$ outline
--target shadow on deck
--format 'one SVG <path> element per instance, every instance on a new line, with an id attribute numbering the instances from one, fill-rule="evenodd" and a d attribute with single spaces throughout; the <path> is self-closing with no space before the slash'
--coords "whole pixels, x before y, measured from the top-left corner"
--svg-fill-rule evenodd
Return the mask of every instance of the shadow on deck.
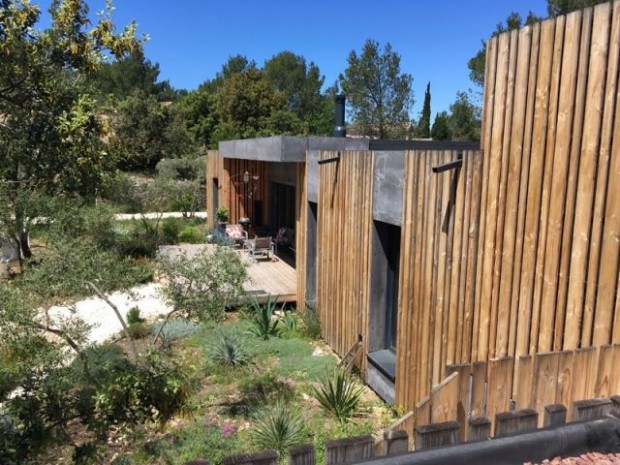
<path id="1" fill-rule="evenodd" d="M 278 257 L 273 260 L 261 259 L 254 261 L 249 261 L 247 251 L 237 250 L 243 260 L 247 265 L 248 281 L 243 285 L 247 295 L 256 297 L 259 303 L 265 303 L 269 297 L 277 298 L 277 302 L 284 302 L 291 303 L 296 301 L 296 271 L 290 260 Z M 214 246 L 209 244 L 185 244 L 176 246 L 160 246 L 160 253 L 173 258 L 184 252 L 190 258 Z"/>

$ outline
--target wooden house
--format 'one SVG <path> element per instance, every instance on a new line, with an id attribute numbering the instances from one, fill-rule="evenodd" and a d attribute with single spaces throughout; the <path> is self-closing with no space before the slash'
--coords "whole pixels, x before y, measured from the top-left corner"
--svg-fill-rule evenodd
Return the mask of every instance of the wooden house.
<path id="1" fill-rule="evenodd" d="M 320 315 L 323 337 L 341 357 L 360 340 L 363 350 L 356 362 L 364 378 L 384 399 L 408 411 L 423 408 L 448 375 L 458 371 L 459 412 L 438 402 L 427 410 L 425 422 L 477 416 L 493 417 L 495 412 L 527 408 L 542 410 L 546 405 L 620 394 L 620 98 L 620 0 L 504 33 L 488 41 L 481 144 L 462 145 L 324 138 L 275 138 L 221 143 L 219 155 L 211 154 L 208 175 L 214 178 L 208 197 L 216 205 L 239 196 L 239 185 L 232 180 L 237 173 L 258 173 L 262 180 L 278 183 L 279 163 L 287 164 L 291 191 L 263 185 L 250 208 L 263 209 L 261 219 L 276 218 L 284 207 L 288 226 L 294 212 L 296 236 L 297 304 L 314 306 Z M 234 219 L 248 211 L 229 203 Z"/>

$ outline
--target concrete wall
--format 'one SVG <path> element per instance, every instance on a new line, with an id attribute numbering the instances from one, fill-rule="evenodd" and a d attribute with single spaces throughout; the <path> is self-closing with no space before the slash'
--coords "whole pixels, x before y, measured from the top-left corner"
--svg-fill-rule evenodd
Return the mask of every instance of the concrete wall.
<path id="1" fill-rule="evenodd" d="M 336 151 L 342 150 L 353 151 L 361 151 L 368 150 L 369 140 L 367 139 L 331 138 L 316 138 L 315 142 L 307 152 L 306 165 L 308 197 L 308 201 L 314 202 L 318 202 L 318 164 L 319 152 L 327 150 Z M 323 146 L 319 143 L 321 139 L 329 139 L 331 145 L 325 145 L 323 140 Z"/>
<path id="2" fill-rule="evenodd" d="M 374 175 L 373 186 L 373 219 L 398 226 L 402 225 L 402 215 L 404 172 L 404 163 L 405 151 L 377 151 L 375 155 L 373 175 Z"/>
<path id="3" fill-rule="evenodd" d="M 301 162 L 305 161 L 307 150 L 367 150 L 369 146 L 369 139 L 356 139 L 313 136 L 309 137 L 287 136 L 276 136 L 274 137 L 226 141 L 219 142 L 219 152 L 222 157 L 229 158 L 275 162 Z"/>
<path id="4" fill-rule="evenodd" d="M 291 163 L 285 162 L 283 163 L 270 163 L 268 169 L 269 177 L 269 181 L 295 187 L 297 184 L 297 163 Z"/>

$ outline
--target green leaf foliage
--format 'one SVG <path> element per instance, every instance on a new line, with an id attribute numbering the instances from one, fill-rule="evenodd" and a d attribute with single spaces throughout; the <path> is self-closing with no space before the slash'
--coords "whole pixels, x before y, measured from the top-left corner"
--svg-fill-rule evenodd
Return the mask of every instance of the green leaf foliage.
<path id="1" fill-rule="evenodd" d="M 209 346 L 210 357 L 215 363 L 228 366 L 238 366 L 245 365 L 249 359 L 247 350 L 245 346 L 245 340 L 239 332 L 232 330 L 226 330 L 222 329 L 216 333 L 214 340 Z"/>
<path id="2" fill-rule="evenodd" d="M 254 297 L 250 302 L 250 309 L 249 313 L 250 317 L 250 332 L 257 337 L 263 340 L 267 340 L 271 337 L 279 337 L 281 331 L 279 318 L 277 317 L 275 313 L 277 309 L 277 297 L 269 296 L 267 302 L 262 304 Z"/>
<path id="3" fill-rule="evenodd" d="M 192 257 L 185 254 L 175 257 L 162 257 L 162 264 L 169 283 L 166 293 L 173 305 L 175 312 L 179 312 L 188 318 L 196 318 L 202 321 L 220 321 L 224 316 L 226 308 L 236 302 L 243 293 L 243 284 L 247 278 L 247 270 L 239 255 L 231 247 L 215 246 Z"/>
<path id="4" fill-rule="evenodd" d="M 434 122 L 432 127 L 431 134 L 433 140 L 451 140 L 451 134 L 449 124 L 449 116 L 447 112 L 444 111 L 437 114 Z"/>
<path id="5" fill-rule="evenodd" d="M 594 6 L 601 3 L 607 2 L 609 0 L 547 0 L 547 9 L 549 17 L 555 17 L 569 13 L 576 10 Z"/>
<path id="6" fill-rule="evenodd" d="M 501 22 L 497 24 L 496 28 L 491 35 L 492 38 L 504 32 L 516 29 L 520 29 L 521 27 L 533 24 L 544 19 L 529 11 L 525 21 L 518 12 L 511 12 L 506 19 L 505 23 Z M 483 40 L 481 49 L 468 61 L 468 67 L 470 71 L 470 79 L 477 85 L 482 88 L 484 85 L 486 57 L 486 41 Z M 548 0 L 550 4 L 554 0 Z"/>
<path id="7" fill-rule="evenodd" d="M 392 46 L 388 42 L 381 52 L 379 42 L 367 39 L 360 54 L 355 51 L 351 51 L 348 58 L 348 65 L 344 73 L 339 75 L 339 83 L 349 102 L 349 114 L 363 135 L 381 138 L 396 138 L 403 135 L 409 121 L 409 111 L 414 102 L 412 88 L 413 77 L 400 71 L 400 55 L 392 50 Z"/>
<path id="8" fill-rule="evenodd" d="M 426 89 L 423 106 L 419 120 L 416 129 L 416 137 L 423 138 L 427 138 L 431 137 L 431 128 L 430 124 L 431 110 L 431 103 L 430 82 L 429 82 Z"/>
<path id="9" fill-rule="evenodd" d="M 337 370 L 332 374 L 325 377 L 318 387 L 313 387 L 313 395 L 327 412 L 333 415 L 342 423 L 346 422 L 357 412 L 361 399 L 363 393 L 364 387 L 356 384 L 351 375 L 341 370 Z"/>
<path id="10" fill-rule="evenodd" d="M 14 0 L 4 0 L 0 4 L 0 114 L 0 189 L 4 191 L 0 203 L 0 210 L 10 212 L 9 220 L 0 218 L 4 231 L 21 231 L 17 239 L 27 259 L 31 253 L 28 247 L 29 218 L 32 213 L 23 198 L 40 193 L 53 194 L 66 193 L 93 196 L 105 173 L 114 168 L 115 162 L 104 149 L 105 123 L 95 104 L 95 100 L 85 87 L 83 77 L 97 69 L 106 53 L 120 58 L 130 52 L 141 48 L 141 41 L 135 38 L 135 23 L 116 34 L 111 18 L 111 4 L 92 27 L 87 6 L 83 0 L 67 0 L 51 2 L 51 23 L 47 29 L 39 29 L 40 10 L 36 4 Z"/>
<path id="11" fill-rule="evenodd" d="M 267 407 L 257 412 L 256 416 L 258 420 L 251 432 L 251 437 L 255 447 L 261 450 L 274 449 L 282 455 L 289 447 L 300 444 L 305 440 L 307 436 L 301 416 L 294 408 L 280 401 L 273 406 Z"/>

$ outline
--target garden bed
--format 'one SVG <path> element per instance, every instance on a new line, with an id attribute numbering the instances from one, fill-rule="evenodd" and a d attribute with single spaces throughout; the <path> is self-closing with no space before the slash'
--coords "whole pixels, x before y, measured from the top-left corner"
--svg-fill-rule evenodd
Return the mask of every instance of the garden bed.
<path id="1" fill-rule="evenodd" d="M 105 448 L 105 463 L 132 464 L 181 464 L 190 460 L 205 459 L 216 465 L 224 456 L 259 450 L 260 444 L 256 438 L 257 425 L 271 407 L 282 404 L 299 416 L 302 426 L 297 443 L 315 443 L 320 464 L 325 440 L 364 434 L 374 434 L 389 425 L 394 420 L 394 412 L 371 391 L 358 383 L 363 392 L 359 408 L 348 420 L 341 422 L 324 410 L 313 394 L 313 386 L 319 386 L 322 379 L 336 368 L 338 359 L 324 342 L 308 339 L 292 325 L 283 330 L 281 336 L 262 340 L 249 334 L 250 324 L 236 312 L 228 315 L 226 321 L 219 325 L 208 328 L 203 327 L 193 336 L 173 341 L 171 346 L 163 351 L 164 356 L 179 362 L 191 381 L 193 392 L 183 411 L 165 425 L 143 425 L 110 437 Z M 213 360 L 213 345 L 222 330 L 242 335 L 247 355 L 247 363 L 234 367 L 221 364 Z"/>

